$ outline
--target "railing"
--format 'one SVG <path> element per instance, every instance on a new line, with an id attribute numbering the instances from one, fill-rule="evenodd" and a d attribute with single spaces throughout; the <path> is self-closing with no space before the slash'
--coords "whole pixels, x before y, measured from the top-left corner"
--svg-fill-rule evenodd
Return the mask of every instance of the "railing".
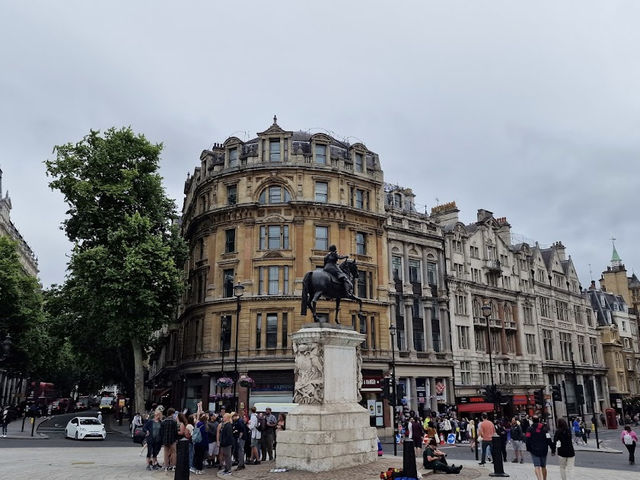
<path id="1" fill-rule="evenodd" d="M 486 265 L 485 263 L 486 268 L 490 271 L 497 272 L 502 272 L 501 263 L 499 260 L 486 260 Z"/>

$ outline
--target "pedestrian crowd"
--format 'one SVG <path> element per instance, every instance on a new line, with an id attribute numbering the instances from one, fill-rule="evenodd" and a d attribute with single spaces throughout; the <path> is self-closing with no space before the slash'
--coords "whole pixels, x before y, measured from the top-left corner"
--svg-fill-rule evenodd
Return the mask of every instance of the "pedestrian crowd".
<path id="1" fill-rule="evenodd" d="M 171 408 L 165 410 L 163 406 L 153 407 L 151 411 L 143 415 L 136 413 L 131 422 L 131 432 L 134 439 L 142 443 L 141 456 L 146 449 L 146 470 L 156 470 L 175 471 L 175 479 L 189 478 L 189 474 L 202 475 L 206 468 L 221 470 L 221 475 L 230 475 L 234 466 L 239 470 L 246 469 L 245 465 L 256 465 L 262 462 L 276 460 L 277 431 L 286 429 L 286 417 L 281 413 L 277 419 L 269 407 L 263 412 L 257 412 L 253 406 L 249 415 L 243 415 L 236 412 L 226 412 L 225 407 L 216 412 L 204 412 L 199 401 L 197 411 L 191 415 L 188 411 L 178 412 Z M 162 465 L 158 459 L 163 458 Z"/>

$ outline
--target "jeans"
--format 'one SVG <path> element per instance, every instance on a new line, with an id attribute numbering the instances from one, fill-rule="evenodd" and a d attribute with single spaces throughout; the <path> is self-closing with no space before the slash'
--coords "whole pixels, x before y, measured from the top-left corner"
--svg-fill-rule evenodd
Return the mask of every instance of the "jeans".
<path id="1" fill-rule="evenodd" d="M 231 445 L 223 447 L 219 447 L 222 454 L 223 459 L 222 457 L 225 472 L 229 472 L 231 471 L 232 463 L 232 447 Z"/>
<path id="2" fill-rule="evenodd" d="M 237 441 L 237 451 L 236 458 L 238 463 L 238 467 L 243 466 L 244 466 L 245 462 L 245 439 L 243 438 L 238 438 Z"/>
<path id="3" fill-rule="evenodd" d="M 194 445 L 194 449 L 193 468 L 200 471 L 203 470 L 203 461 L 205 453 L 209 447 L 198 444 Z"/>
<path id="4" fill-rule="evenodd" d="M 190 440 L 189 442 L 189 468 L 193 468 L 194 464 L 194 445 Z"/>
<path id="5" fill-rule="evenodd" d="M 268 455 L 269 460 L 273 460 L 273 445 L 275 436 L 273 432 L 267 432 L 269 431 L 263 433 L 262 442 L 262 448 L 263 446 L 262 455 L 262 460 L 265 461 Z"/>
<path id="6" fill-rule="evenodd" d="M 4 423 L 3 421 L 2 426 L 2 435 L 7 435 L 7 423 Z"/>
<path id="7" fill-rule="evenodd" d="M 487 441 L 483 440 L 481 442 L 481 451 L 482 453 L 481 458 L 481 462 L 479 463 L 485 463 L 486 458 L 487 454 L 487 449 L 489 449 L 489 455 L 491 455 L 491 441 Z"/>
<path id="8" fill-rule="evenodd" d="M 575 457 L 566 457 L 558 456 L 558 461 L 560 468 L 561 480 L 571 480 L 573 477 L 573 470 L 575 463 Z"/>

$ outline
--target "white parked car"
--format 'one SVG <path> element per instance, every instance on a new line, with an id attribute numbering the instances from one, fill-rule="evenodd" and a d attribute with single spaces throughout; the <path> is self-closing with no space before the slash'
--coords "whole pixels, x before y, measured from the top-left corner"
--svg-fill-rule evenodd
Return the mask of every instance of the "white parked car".
<path id="1" fill-rule="evenodd" d="M 82 439 L 89 438 L 98 438 L 104 440 L 106 437 L 106 433 L 105 426 L 95 417 L 75 417 L 70 420 L 65 428 L 65 437 L 68 438 Z"/>

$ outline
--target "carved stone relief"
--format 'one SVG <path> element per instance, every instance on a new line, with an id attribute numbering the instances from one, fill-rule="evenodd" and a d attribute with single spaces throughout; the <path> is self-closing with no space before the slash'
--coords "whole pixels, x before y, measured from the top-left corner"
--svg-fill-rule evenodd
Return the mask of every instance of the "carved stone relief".
<path id="1" fill-rule="evenodd" d="M 295 383 L 294 402 L 300 404 L 319 404 L 323 402 L 324 396 L 324 380 L 323 376 L 324 368 L 324 357 L 323 346 L 319 344 L 298 344 L 294 343 L 293 348 L 295 356 Z"/>

